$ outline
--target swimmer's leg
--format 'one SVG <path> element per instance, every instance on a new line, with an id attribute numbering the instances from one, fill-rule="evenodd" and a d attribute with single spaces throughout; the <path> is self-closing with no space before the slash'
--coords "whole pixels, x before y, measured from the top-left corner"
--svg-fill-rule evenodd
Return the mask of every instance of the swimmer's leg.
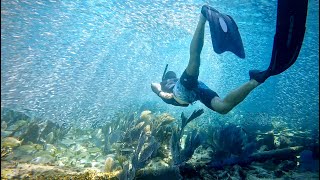
<path id="1" fill-rule="evenodd" d="M 221 114 L 225 114 L 232 110 L 232 109 L 245 99 L 250 92 L 257 87 L 260 83 L 253 79 L 248 82 L 244 84 L 238 88 L 228 93 L 225 98 L 221 99 L 220 97 L 214 97 L 211 101 L 211 105 L 213 109 L 217 112 Z"/>
<path id="2" fill-rule="evenodd" d="M 190 57 L 188 65 L 185 71 L 189 76 L 191 76 L 198 77 L 199 73 L 200 61 L 200 55 L 203 47 L 204 41 L 204 32 L 206 20 L 204 16 L 201 14 L 200 13 L 200 18 L 195 32 L 193 36 L 193 38 L 190 45 Z"/>

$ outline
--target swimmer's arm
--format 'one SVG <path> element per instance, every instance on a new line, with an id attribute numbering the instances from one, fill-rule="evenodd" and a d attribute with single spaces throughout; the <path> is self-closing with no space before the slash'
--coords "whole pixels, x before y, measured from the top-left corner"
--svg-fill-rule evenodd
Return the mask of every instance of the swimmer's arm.
<path id="1" fill-rule="evenodd" d="M 166 99 L 172 99 L 173 97 L 173 93 L 171 93 L 163 92 L 161 89 L 161 85 L 158 83 L 152 83 L 151 86 L 152 91 L 160 97 Z"/>

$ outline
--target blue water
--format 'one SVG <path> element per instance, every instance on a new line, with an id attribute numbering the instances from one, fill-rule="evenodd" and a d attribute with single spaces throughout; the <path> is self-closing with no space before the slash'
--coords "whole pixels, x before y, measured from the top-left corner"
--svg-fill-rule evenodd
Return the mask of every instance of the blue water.
<path id="1" fill-rule="evenodd" d="M 84 126 L 93 122 L 109 120 L 114 113 L 131 108 L 139 109 L 142 105 L 158 110 L 164 110 L 178 116 L 182 111 L 190 112 L 198 108 L 204 108 L 206 116 L 215 119 L 224 118 L 231 121 L 235 116 L 250 114 L 267 114 L 271 117 L 280 117 L 289 123 L 303 124 L 307 126 L 317 126 L 319 117 L 319 0 L 309 0 L 306 34 L 300 54 L 295 64 L 285 72 L 269 79 L 262 85 L 257 88 L 240 104 L 226 116 L 212 112 L 199 102 L 187 108 L 173 107 L 162 102 L 150 89 L 150 82 L 160 81 L 165 64 L 169 63 L 169 69 L 181 74 L 186 66 L 189 58 L 189 45 L 199 17 L 201 6 L 206 3 L 232 16 L 238 25 L 245 48 L 246 58 L 241 60 L 229 52 L 219 55 L 213 52 L 208 26 L 206 28 L 204 45 L 199 79 L 204 82 L 222 97 L 235 88 L 249 80 L 248 71 L 255 68 L 266 69 L 270 61 L 275 30 L 277 1 L 257 0 L 218 1 L 176 0 L 135 1 L 113 0 L 109 1 L 25 0 L 1 0 L 1 107 L 7 107 L 58 122 L 77 122 Z"/>

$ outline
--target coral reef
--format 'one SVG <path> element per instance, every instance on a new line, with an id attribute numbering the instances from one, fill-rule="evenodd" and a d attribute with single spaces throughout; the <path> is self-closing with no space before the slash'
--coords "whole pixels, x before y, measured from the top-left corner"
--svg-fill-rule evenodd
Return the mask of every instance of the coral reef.
<path id="1" fill-rule="evenodd" d="M 6 162 L 1 162 L 1 167 L 6 167 L 1 169 L 1 179 L 30 179 L 45 180 L 50 179 L 54 180 L 67 179 L 77 179 L 81 180 L 90 179 L 109 179 L 118 180 L 117 176 L 119 175 L 120 171 L 116 171 L 109 173 L 101 172 L 91 169 L 86 169 L 82 170 L 74 168 L 53 166 L 45 165 L 32 165 L 23 163 L 15 165 L 4 163 Z"/>
<path id="2" fill-rule="evenodd" d="M 8 147 L 5 147 L 1 146 L 1 160 L 7 156 L 11 153 L 12 153 L 12 148 Z"/>
<path id="3" fill-rule="evenodd" d="M 106 162 L 105 160 L 105 164 L 104 171 L 108 173 L 112 172 L 114 164 L 114 161 L 112 157 L 107 157 Z"/>
<path id="4" fill-rule="evenodd" d="M 319 179 L 319 130 L 303 130 L 298 127 L 290 127 L 282 117 L 270 117 L 272 123 L 259 124 L 255 127 L 247 123 L 228 123 L 208 121 L 209 115 L 202 116 L 203 110 L 195 110 L 188 118 L 181 112 L 180 121 L 169 113 L 165 112 L 154 112 L 144 109 L 139 115 L 136 111 L 126 110 L 117 113 L 107 121 L 95 123 L 90 127 L 78 127 L 76 122 L 68 124 L 62 124 L 25 115 L 22 113 L 7 109 L 2 109 L 1 122 L 1 179 L 8 179 L 143 179 L 262 179 L 274 179 L 278 178 L 285 179 L 300 178 L 304 176 L 308 179 Z M 270 118 L 264 114 L 256 117 L 262 119 Z M 237 115 L 235 119 L 239 120 L 246 117 Z M 197 121 L 191 121 L 197 118 Z"/>

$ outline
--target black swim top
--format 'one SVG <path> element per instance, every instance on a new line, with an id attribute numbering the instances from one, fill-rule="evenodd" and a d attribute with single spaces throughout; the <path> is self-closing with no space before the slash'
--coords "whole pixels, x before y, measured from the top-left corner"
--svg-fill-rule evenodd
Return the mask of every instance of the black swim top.
<path id="1" fill-rule="evenodd" d="M 170 99 L 167 99 L 160 97 L 165 103 L 170 104 L 176 106 L 181 106 L 186 107 L 190 104 L 181 104 L 177 102 L 174 98 Z"/>

